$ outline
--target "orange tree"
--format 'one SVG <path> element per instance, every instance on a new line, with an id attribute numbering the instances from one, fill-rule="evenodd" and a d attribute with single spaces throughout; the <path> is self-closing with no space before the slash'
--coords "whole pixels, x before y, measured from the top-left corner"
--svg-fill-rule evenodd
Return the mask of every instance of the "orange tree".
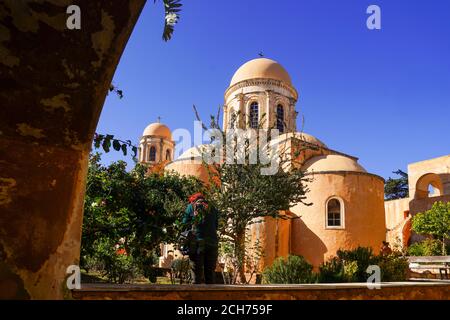
<path id="1" fill-rule="evenodd" d="M 437 202 L 433 204 L 431 209 L 422 213 L 415 215 L 413 219 L 412 226 L 413 231 L 419 234 L 431 235 L 436 238 L 442 242 L 442 255 L 446 255 L 446 248 L 445 241 L 450 238 L 450 202 L 446 203 L 442 202 Z"/>
<path id="2" fill-rule="evenodd" d="M 174 243 L 180 231 L 177 222 L 185 211 L 188 196 L 201 188 L 201 183 L 193 178 L 182 177 L 173 173 L 148 174 L 148 167 L 138 164 L 130 171 L 126 171 L 126 163 L 122 161 L 115 162 L 108 166 L 100 164 L 100 155 L 91 156 L 88 173 L 84 211 L 84 217 L 82 233 L 81 260 L 81 266 L 86 269 L 93 268 L 97 269 L 113 282 L 123 282 L 141 273 L 154 281 L 154 271 L 152 267 L 156 262 L 160 243 Z"/>

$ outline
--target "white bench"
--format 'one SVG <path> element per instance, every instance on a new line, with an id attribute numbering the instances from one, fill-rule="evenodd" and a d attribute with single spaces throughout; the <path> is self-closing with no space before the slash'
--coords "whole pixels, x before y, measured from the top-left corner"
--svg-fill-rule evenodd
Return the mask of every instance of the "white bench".
<path id="1" fill-rule="evenodd" d="M 450 256 L 408 256 L 409 266 L 410 269 L 417 269 L 421 270 L 426 269 L 435 269 L 439 270 L 440 278 L 443 279 L 449 279 L 450 267 Z"/>

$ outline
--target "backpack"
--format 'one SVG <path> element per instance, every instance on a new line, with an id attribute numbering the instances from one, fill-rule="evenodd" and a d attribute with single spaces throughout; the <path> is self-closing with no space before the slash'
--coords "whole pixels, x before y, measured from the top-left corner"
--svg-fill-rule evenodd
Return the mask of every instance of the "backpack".
<path id="1" fill-rule="evenodd" d="M 191 229 L 181 232 L 181 233 L 178 240 L 178 247 L 180 252 L 184 255 L 190 255 L 194 253 L 195 241 L 195 235 L 193 230 Z"/>

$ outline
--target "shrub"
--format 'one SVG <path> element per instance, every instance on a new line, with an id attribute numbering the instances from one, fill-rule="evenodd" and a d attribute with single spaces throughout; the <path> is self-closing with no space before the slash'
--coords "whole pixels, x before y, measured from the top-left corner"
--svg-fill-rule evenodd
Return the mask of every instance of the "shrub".
<path id="1" fill-rule="evenodd" d="M 415 243 L 408 247 L 408 254 L 412 256 L 441 256 L 442 254 L 442 242 L 441 240 L 433 239 L 426 239 L 421 242 Z"/>
<path id="2" fill-rule="evenodd" d="M 413 256 L 424 256 L 424 248 L 422 243 L 420 242 L 412 244 L 408 248 L 408 255 Z"/>
<path id="3" fill-rule="evenodd" d="M 341 260 L 337 257 L 333 257 L 333 258 L 322 264 L 319 268 L 318 281 L 321 283 L 333 283 L 348 282 L 344 273 L 344 266 Z"/>
<path id="4" fill-rule="evenodd" d="M 400 281 L 404 281 L 408 279 L 409 271 L 409 263 L 406 257 L 399 254 L 394 253 L 386 256 L 380 256 L 378 264 L 381 270 L 381 280 L 385 282 Z"/>
<path id="5" fill-rule="evenodd" d="M 180 279 L 180 284 L 185 283 L 192 283 L 193 277 L 192 267 L 192 263 L 190 259 L 186 257 L 181 257 L 183 258 L 178 258 L 172 261 L 171 268 L 173 273 L 175 277 Z"/>
<path id="6" fill-rule="evenodd" d="M 96 248 L 95 259 L 100 272 L 104 276 L 106 276 L 109 281 L 113 283 L 123 283 L 130 281 L 139 276 L 139 270 L 136 262 L 131 255 L 125 254 L 118 254 L 112 243 L 103 239 L 98 242 Z"/>
<path id="7" fill-rule="evenodd" d="M 280 257 L 275 260 L 272 266 L 266 268 L 263 273 L 263 278 L 265 283 L 272 284 L 295 284 L 310 283 L 315 282 L 315 277 L 313 271 L 312 273 L 313 267 L 301 256 L 290 255 L 286 258 Z"/>
<path id="8" fill-rule="evenodd" d="M 338 250 L 337 256 L 322 264 L 319 268 L 319 272 L 318 279 L 320 283 L 358 282 L 366 282 L 370 275 L 366 271 L 370 265 L 378 265 L 381 270 L 381 281 L 402 281 L 406 280 L 408 276 L 409 264 L 405 257 L 398 253 L 394 253 L 387 256 L 375 256 L 371 248 L 359 247 L 353 250 Z"/>
<path id="9" fill-rule="evenodd" d="M 368 275 L 366 272 L 367 268 L 371 265 L 376 265 L 378 261 L 371 248 L 363 247 L 359 247 L 353 250 L 338 250 L 337 253 L 338 258 L 343 262 L 344 268 L 344 275 L 346 279 L 350 282 L 366 282 Z"/>
<path id="10" fill-rule="evenodd" d="M 359 270 L 358 261 L 344 261 L 343 265 L 343 269 L 344 279 L 345 279 L 349 282 L 359 281 L 358 280 L 358 274 Z"/>
<path id="11" fill-rule="evenodd" d="M 446 255 L 446 248 L 444 244 L 445 240 L 450 238 L 450 202 L 446 203 L 439 201 L 440 202 L 435 202 L 430 210 L 417 214 L 413 217 L 412 222 L 412 230 L 418 234 L 429 235 L 441 240 L 441 249 L 442 255 Z"/>

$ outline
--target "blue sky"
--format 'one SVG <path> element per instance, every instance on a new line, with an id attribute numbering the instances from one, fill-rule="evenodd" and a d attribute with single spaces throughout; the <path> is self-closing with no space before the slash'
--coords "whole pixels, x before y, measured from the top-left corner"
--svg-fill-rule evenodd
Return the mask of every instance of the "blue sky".
<path id="1" fill-rule="evenodd" d="M 172 40 L 166 43 L 161 40 L 163 21 L 163 5 L 149 0 L 135 28 L 115 74 L 113 83 L 125 92 L 122 101 L 114 95 L 108 95 L 96 132 L 113 134 L 125 140 L 129 139 L 137 144 L 144 128 L 159 117 L 172 129 L 181 128 L 193 130 L 194 116 L 191 105 L 196 104 L 205 121 L 223 102 L 223 95 L 233 74 L 239 66 L 263 52 L 265 57 L 277 60 L 287 69 L 300 96 L 296 109 L 305 117 L 304 131 L 317 137 L 333 149 L 359 157 L 359 161 L 368 171 L 386 178 L 397 168 L 405 170 L 409 163 L 450 154 L 450 1 L 446 0 L 276 0 L 184 0 L 182 13 Z M 366 8 L 372 4 L 380 5 L 382 15 L 382 30 L 369 31 L 366 26 Z M 103 157 L 104 164 L 122 158 L 132 163 L 130 158 L 113 151 Z M 299 116 L 298 127 L 302 124 Z"/>

